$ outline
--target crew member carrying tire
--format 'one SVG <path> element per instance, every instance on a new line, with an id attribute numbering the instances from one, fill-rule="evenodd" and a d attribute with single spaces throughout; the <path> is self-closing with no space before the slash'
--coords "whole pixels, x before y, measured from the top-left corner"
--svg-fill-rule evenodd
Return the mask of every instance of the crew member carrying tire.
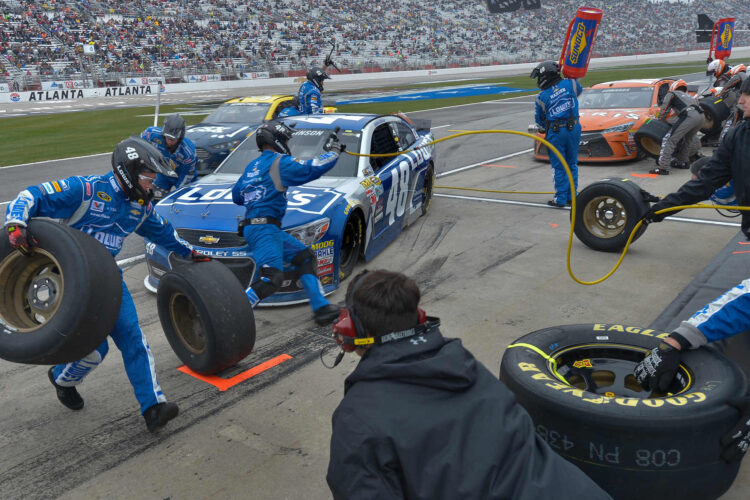
<path id="1" fill-rule="evenodd" d="M 111 157 L 113 172 L 100 176 L 78 176 L 30 187 L 20 192 L 7 208 L 5 226 L 11 246 L 26 255 L 34 254 L 35 239 L 25 228 L 32 217 L 45 217 L 63 219 L 65 224 L 92 236 L 108 249 L 112 256 L 118 255 L 126 236 L 133 232 L 148 238 L 182 256 L 192 256 L 191 249 L 178 239 L 172 226 L 154 212 L 151 200 L 154 180 L 158 174 L 171 177 L 176 175 L 157 149 L 141 138 L 131 137 L 118 144 Z M 178 408 L 175 403 L 167 402 L 156 377 L 153 357 L 147 341 L 138 324 L 137 312 L 127 287 L 122 280 L 122 301 L 117 321 L 110 335 L 122 353 L 125 368 L 149 431 L 155 431 L 177 416 Z M 80 360 L 49 368 L 49 378 L 61 403 L 72 410 L 81 410 L 84 403 L 76 388 L 90 372 L 102 362 L 108 351 L 108 343 L 106 339 L 98 348 Z"/>
<path id="2" fill-rule="evenodd" d="M 198 162 L 195 144 L 190 139 L 185 137 L 186 127 L 185 121 L 178 113 L 166 117 L 162 127 L 149 127 L 140 134 L 142 138 L 154 144 L 171 166 L 177 175 L 172 177 L 161 174 L 157 174 L 153 190 L 155 199 L 160 199 L 167 195 L 173 188 L 178 189 L 197 180 L 197 166 Z"/>
<path id="3" fill-rule="evenodd" d="M 283 216 L 287 207 L 286 192 L 288 186 L 302 185 L 318 178 L 334 167 L 340 154 L 344 149 L 335 133 L 331 133 L 324 146 L 325 154 L 303 162 L 292 157 L 288 145 L 293 133 L 291 128 L 279 121 L 260 125 L 255 134 L 255 140 L 262 154 L 250 163 L 232 190 L 233 202 L 246 207 L 245 220 L 240 223 L 239 229 L 253 252 L 260 277 L 245 290 L 253 308 L 263 299 L 275 293 L 283 279 L 283 262 L 289 262 L 296 267 L 300 275 L 299 279 L 309 298 L 316 323 L 323 325 L 330 323 L 338 317 L 340 309 L 332 305 L 323 297 L 321 285 L 315 273 L 315 254 L 292 236 L 280 229 Z"/>
<path id="4" fill-rule="evenodd" d="M 670 167 L 681 169 L 689 168 L 688 158 L 697 155 L 700 150 L 701 144 L 697 137 L 697 133 L 704 124 L 703 112 L 696 99 L 687 94 L 687 83 L 683 80 L 677 80 L 671 84 L 656 118 L 658 120 L 664 120 L 673 109 L 677 116 L 670 130 L 663 138 L 660 155 L 656 167 L 649 172 L 653 174 L 666 175 L 670 173 Z"/>
<path id="5" fill-rule="evenodd" d="M 582 86 L 574 79 L 562 79 L 558 63 L 551 61 L 545 61 L 536 66 L 529 76 L 536 79 L 540 91 L 535 103 L 535 120 L 538 127 L 546 132 L 546 140 L 559 150 L 568 165 L 575 185 L 571 187 L 567 174 L 560 160 L 551 151 L 549 156 L 554 175 L 555 197 L 547 202 L 549 206 L 558 207 L 570 206 L 573 190 L 577 191 L 578 179 L 577 162 L 581 131 L 578 109 L 578 97 L 582 91 Z"/>
<path id="6" fill-rule="evenodd" d="M 750 329 L 750 317 L 747 313 L 750 309 L 750 278 L 729 290 L 684 321 L 658 346 L 652 349 L 650 354 L 635 367 L 634 374 L 638 382 L 647 390 L 665 392 L 674 380 L 679 368 L 682 351 L 686 349 L 696 349 L 708 343 L 734 336 Z M 740 395 L 728 403 L 740 411 L 741 417 L 739 421 L 721 440 L 723 448 L 721 456 L 726 462 L 740 461 L 750 445 L 750 396 Z"/>

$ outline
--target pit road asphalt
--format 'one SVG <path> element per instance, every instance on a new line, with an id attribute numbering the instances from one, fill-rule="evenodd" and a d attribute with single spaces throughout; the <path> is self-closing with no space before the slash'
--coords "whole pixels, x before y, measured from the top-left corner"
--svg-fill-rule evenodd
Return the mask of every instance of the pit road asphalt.
<path id="1" fill-rule="evenodd" d="M 125 278 L 136 303 L 140 321 L 154 353 L 159 380 L 167 397 L 180 405 L 181 414 L 155 437 L 146 431 L 116 348 L 79 389 L 87 404 L 81 412 L 71 412 L 58 403 L 43 367 L 0 362 L 3 425 L 0 431 L 0 490 L 5 498 L 187 498 L 320 499 L 331 498 L 325 482 L 331 415 L 343 395 L 343 383 L 358 359 L 349 355 L 335 370 L 327 370 L 317 358 L 322 349 L 329 364 L 336 352 L 326 335 L 329 329 L 314 326 L 308 305 L 256 310 L 258 337 L 254 353 L 223 375 L 224 379 L 285 353 L 293 358 L 223 392 L 176 369 L 182 364 L 172 352 L 159 326 L 154 295 L 144 289 L 145 264 L 125 265 Z M 638 326 L 648 325 L 739 230 L 736 220 L 724 219 L 713 211 L 693 210 L 679 214 L 694 221 L 677 222 L 671 220 L 649 227 L 612 278 L 596 286 L 581 286 L 570 279 L 564 266 L 570 212 L 546 206 L 547 195 L 508 195 L 437 189 L 429 214 L 415 223 L 377 257 L 357 269 L 389 268 L 413 276 L 423 291 L 422 308 L 441 319 L 445 336 L 458 337 L 496 375 L 505 346 L 528 332 L 553 325 L 592 322 L 620 323 Z M 532 160 L 530 139 L 516 136 L 480 135 L 437 144 L 437 184 L 507 190 L 552 190 L 550 165 Z M 463 130 L 506 129 L 525 131 L 533 116 L 533 97 L 509 99 L 409 114 L 431 120 L 435 135 L 440 138 Z M 109 157 L 101 155 L 0 169 L 0 202 L 10 201 L 25 186 L 72 175 L 97 174 L 109 171 Z M 640 177 L 653 167 L 653 160 L 618 164 L 581 165 L 579 172 L 580 188 L 604 177 L 627 177 L 654 194 L 666 195 L 687 180 L 689 173 L 681 170 L 658 178 Z M 594 252 L 574 238 L 572 268 L 583 279 L 592 280 L 603 276 L 615 262 L 616 255 Z M 746 463 L 725 499 L 745 499 L 750 489 L 750 467 Z M 143 241 L 133 234 L 118 259 L 126 259 L 143 254 Z M 343 303 L 343 289 L 328 298 Z"/>

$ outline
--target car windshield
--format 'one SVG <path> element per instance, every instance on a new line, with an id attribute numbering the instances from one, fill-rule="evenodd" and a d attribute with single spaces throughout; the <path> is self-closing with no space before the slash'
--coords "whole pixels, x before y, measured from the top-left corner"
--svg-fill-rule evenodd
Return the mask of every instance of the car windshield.
<path id="1" fill-rule="evenodd" d="M 269 103 L 228 103 L 221 106 L 203 120 L 206 123 L 262 123 L 270 107 Z"/>
<path id="2" fill-rule="evenodd" d="M 306 160 L 314 158 L 323 153 L 323 145 L 332 131 L 328 129 L 302 129 L 294 131 L 292 139 L 288 142 L 292 155 L 299 160 Z M 249 163 L 260 155 L 254 135 L 250 135 L 218 168 L 216 173 L 227 174 L 241 174 Z M 334 168 L 327 172 L 324 176 L 339 177 L 353 177 L 357 176 L 358 157 L 343 153 L 339 158 Z M 341 143 L 345 145 L 347 150 L 358 151 L 360 147 L 361 131 L 340 131 L 338 135 Z"/>
<path id="3" fill-rule="evenodd" d="M 627 108 L 647 108 L 651 106 L 651 101 L 653 94 L 653 88 L 649 87 L 624 87 L 620 88 L 606 88 L 588 89 L 583 91 L 579 98 L 579 109 L 604 109 Z"/>

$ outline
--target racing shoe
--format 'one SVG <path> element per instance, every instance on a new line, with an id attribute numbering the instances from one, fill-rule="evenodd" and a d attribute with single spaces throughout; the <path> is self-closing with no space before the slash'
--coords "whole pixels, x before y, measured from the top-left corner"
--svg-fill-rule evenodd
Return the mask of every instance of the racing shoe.
<path id="1" fill-rule="evenodd" d="M 556 200 L 552 199 L 554 200 L 548 200 L 547 203 L 549 206 L 557 208 L 563 208 L 570 205 L 570 203 L 564 204 L 559 204 Z"/>
<path id="2" fill-rule="evenodd" d="M 339 317 L 341 308 L 332 304 L 328 304 L 318 309 L 314 310 L 314 319 L 317 324 L 322 326 L 330 324 L 334 321 Z"/>
<path id="3" fill-rule="evenodd" d="M 670 171 L 668 168 L 661 167 L 657 167 L 648 171 L 650 174 L 665 175 L 669 175 Z"/>
<path id="4" fill-rule="evenodd" d="M 689 164 L 685 162 L 685 163 L 680 162 L 676 162 L 671 165 L 671 167 L 677 169 L 687 169 L 689 168 Z"/>
<path id="5" fill-rule="evenodd" d="M 84 401 L 75 387 L 65 387 L 58 385 L 55 381 L 54 372 L 53 374 L 54 367 L 50 367 L 48 374 L 50 380 L 56 391 L 57 397 L 63 405 L 72 410 L 81 410 L 84 405 Z"/>
<path id="6" fill-rule="evenodd" d="M 150 432 L 154 432 L 163 427 L 167 424 L 167 422 L 173 419 L 178 415 L 179 409 L 177 404 L 172 402 L 162 402 L 147 408 L 143 415 L 147 427 Z"/>

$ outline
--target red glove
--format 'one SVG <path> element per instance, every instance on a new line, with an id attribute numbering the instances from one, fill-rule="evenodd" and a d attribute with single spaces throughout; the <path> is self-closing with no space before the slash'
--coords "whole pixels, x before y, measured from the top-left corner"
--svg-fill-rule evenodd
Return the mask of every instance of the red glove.
<path id="1" fill-rule="evenodd" d="M 26 256 L 29 256 L 33 254 L 33 246 L 37 244 L 37 242 L 33 237 L 28 234 L 26 227 L 13 224 L 6 226 L 8 234 L 8 238 L 11 246 Z"/>
<path id="2" fill-rule="evenodd" d="M 191 250 L 190 259 L 191 260 L 195 262 L 207 262 L 211 260 L 212 260 L 211 257 L 200 253 L 195 250 Z"/>

